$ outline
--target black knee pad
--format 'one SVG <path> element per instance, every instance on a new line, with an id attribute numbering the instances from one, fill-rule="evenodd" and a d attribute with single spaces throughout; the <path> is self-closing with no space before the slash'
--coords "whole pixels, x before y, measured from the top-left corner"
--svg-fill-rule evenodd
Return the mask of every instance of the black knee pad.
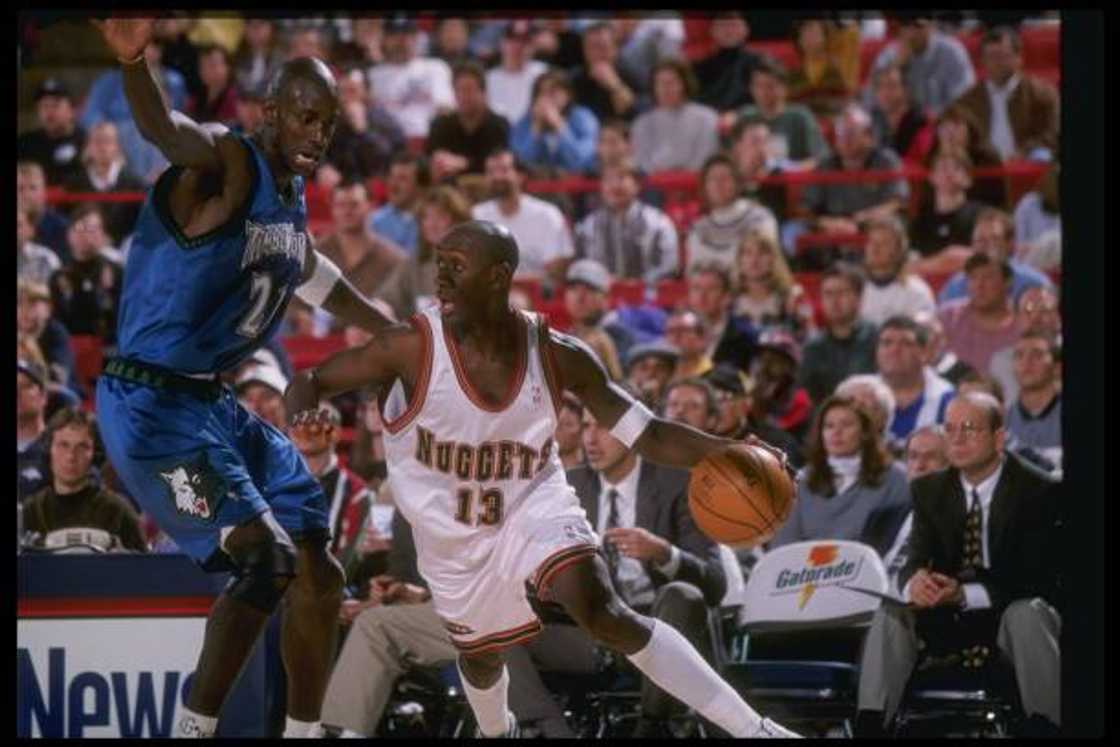
<path id="1" fill-rule="evenodd" d="M 266 613 L 270 613 L 276 609 L 286 590 L 288 581 L 296 574 L 296 551 L 289 542 L 271 540 L 252 546 L 238 560 L 238 568 L 225 591 L 232 597 Z"/>

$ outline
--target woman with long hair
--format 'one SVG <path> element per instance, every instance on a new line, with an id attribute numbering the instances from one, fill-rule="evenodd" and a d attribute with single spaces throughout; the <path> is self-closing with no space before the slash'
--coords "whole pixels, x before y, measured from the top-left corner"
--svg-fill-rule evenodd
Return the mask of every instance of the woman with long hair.
<path id="1" fill-rule="evenodd" d="M 791 333 L 801 342 L 813 330 L 813 309 L 804 290 L 794 279 L 778 243 L 770 234 L 752 230 L 741 241 L 738 261 L 740 290 L 735 299 L 733 314 L 747 316 L 757 328 L 780 326 Z"/>
<path id="2" fill-rule="evenodd" d="M 945 148 L 964 149 L 975 168 L 987 168 L 1003 166 L 1003 161 L 973 115 L 962 107 L 950 105 L 938 118 L 935 131 L 935 142 L 925 165 L 931 169 L 935 156 Z M 990 206 L 1007 209 L 1008 196 L 1005 180 L 1002 176 L 974 178 L 967 197 Z M 931 189 L 928 185 L 923 201 L 931 200 Z"/>
<path id="3" fill-rule="evenodd" d="M 861 542 L 875 548 L 881 556 L 889 550 L 910 509 L 910 494 L 905 468 L 890 457 L 882 437 L 867 410 L 853 398 L 834 395 L 823 403 L 817 415 L 809 441 L 806 465 L 798 475 L 798 498 L 793 512 L 771 542 L 772 547 L 807 540 L 845 540 Z"/>
<path id="4" fill-rule="evenodd" d="M 416 210 L 419 227 L 418 255 L 398 265 L 393 271 L 392 276 L 383 283 L 382 288 L 388 289 L 382 299 L 391 305 L 398 319 L 406 319 L 435 303 L 436 281 L 435 247 L 453 225 L 471 220 L 471 207 L 469 202 L 457 188 L 446 185 L 431 188 L 418 202 Z"/>

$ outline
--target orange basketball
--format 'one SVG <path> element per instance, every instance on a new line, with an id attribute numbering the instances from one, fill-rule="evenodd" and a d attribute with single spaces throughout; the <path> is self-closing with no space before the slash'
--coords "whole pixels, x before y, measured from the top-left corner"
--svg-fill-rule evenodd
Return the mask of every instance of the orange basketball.
<path id="1" fill-rule="evenodd" d="M 796 492 L 795 485 L 776 457 L 763 448 L 747 444 L 738 444 L 730 449 L 707 456 L 692 468 L 689 489 L 689 507 L 697 527 L 714 541 L 738 549 L 747 549 L 768 540 L 787 519 L 792 509 Z"/>

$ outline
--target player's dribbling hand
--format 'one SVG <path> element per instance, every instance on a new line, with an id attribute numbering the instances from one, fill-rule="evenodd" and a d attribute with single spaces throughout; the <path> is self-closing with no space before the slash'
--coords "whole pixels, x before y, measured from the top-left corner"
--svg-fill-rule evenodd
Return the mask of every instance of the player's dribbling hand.
<path id="1" fill-rule="evenodd" d="M 781 449 L 772 445 L 753 434 L 748 434 L 744 441 L 748 445 L 758 447 L 763 449 L 772 455 L 777 459 L 784 470 L 790 477 L 791 480 L 796 481 L 796 472 L 790 464 L 789 465 L 787 454 Z"/>
<path id="2" fill-rule="evenodd" d="M 292 416 L 290 422 L 289 435 L 294 438 L 298 437 L 309 439 L 315 438 L 321 435 L 329 435 L 334 426 L 330 421 L 329 411 L 325 408 L 316 408 L 301 411 Z"/>
<path id="3" fill-rule="evenodd" d="M 120 61 L 129 61 L 135 59 L 143 52 L 153 36 L 155 18 L 111 18 L 103 20 L 91 19 L 92 23 L 100 30 L 107 44 Z"/>

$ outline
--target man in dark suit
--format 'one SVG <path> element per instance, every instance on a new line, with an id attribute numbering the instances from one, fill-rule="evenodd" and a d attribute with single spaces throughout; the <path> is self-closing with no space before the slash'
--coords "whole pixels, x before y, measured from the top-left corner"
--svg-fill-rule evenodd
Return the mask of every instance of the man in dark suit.
<path id="1" fill-rule="evenodd" d="M 1014 668 L 1028 729 L 1048 733 L 1060 722 L 1060 616 L 1058 612 L 1060 586 L 1051 555 L 1042 550 L 1059 542 L 1059 483 L 1003 450 L 1006 436 L 1000 403 L 988 393 L 974 392 L 958 395 L 948 406 L 944 423 L 950 467 L 913 480 L 913 523 L 909 543 L 910 555 L 898 578 L 909 607 L 889 604 L 878 609 L 867 636 L 861 662 L 858 703 L 857 731 L 872 736 L 894 717 L 908 680 L 919 659 L 919 639 L 926 644 L 926 656 L 950 655 L 967 666 L 981 666 L 989 656 L 1004 655 Z"/>
<path id="2" fill-rule="evenodd" d="M 602 538 L 602 546 L 615 588 L 632 608 L 676 627 L 711 663 L 713 651 L 708 618 L 710 609 L 721 602 L 727 586 L 717 545 L 699 531 L 690 516 L 687 500 L 689 471 L 661 466 L 642 460 L 634 450 L 627 448 L 585 410 L 582 438 L 588 464 L 569 470 L 567 476 L 587 514 L 588 520 Z M 572 669 L 574 660 L 595 662 L 594 641 L 580 630 L 548 625 L 537 639 L 524 647 L 542 669 Z M 540 679 L 517 646 L 506 651 L 511 681 L 510 704 L 523 713 L 557 710 L 554 703 L 544 702 L 544 686 L 534 686 Z M 658 687 L 642 679 L 642 716 L 633 736 L 668 735 L 667 720 L 675 701 Z"/>

